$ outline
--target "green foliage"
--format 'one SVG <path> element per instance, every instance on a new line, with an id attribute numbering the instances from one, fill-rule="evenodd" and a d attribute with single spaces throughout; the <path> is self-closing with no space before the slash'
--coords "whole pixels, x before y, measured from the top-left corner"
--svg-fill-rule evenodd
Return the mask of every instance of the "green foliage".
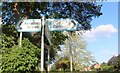
<path id="1" fill-rule="evenodd" d="M 8 37 L 13 36 L 16 37 L 14 38 L 18 37 L 18 33 L 16 29 L 15 25 L 10 24 L 6 25 L 3 24 L 1 25 L 2 29 L 2 33 L 5 34 L 7 35 L 5 36 L 10 36 Z"/>
<path id="2" fill-rule="evenodd" d="M 108 71 L 113 70 L 114 67 L 112 66 L 110 66 L 106 63 L 102 63 L 100 69 L 103 71 Z"/>
<path id="3" fill-rule="evenodd" d="M 2 25 L 4 24 L 1 25 L 2 29 L 2 36 L 0 36 L 1 40 L 2 38 L 1 44 L 2 42 L 2 47 L 12 48 L 11 47 L 18 44 L 18 33 L 14 25 Z"/>
<path id="4" fill-rule="evenodd" d="M 14 71 L 12 72 L 19 71 L 17 72 L 24 71 L 39 71 L 38 68 L 39 59 L 40 49 L 38 48 L 30 42 L 29 41 L 28 39 L 24 39 L 22 43 L 22 47 L 14 46 L 10 48 L 3 48 L 2 51 L 2 64 L 1 66 L 2 72 L 10 71 L 10 72 Z"/>
<path id="5" fill-rule="evenodd" d="M 10 48 L 15 45 L 14 37 L 13 36 L 9 36 L 9 37 L 5 35 L 7 34 L 4 34 L 1 36 L 2 42 L 2 47 L 6 47 Z"/>
<path id="6" fill-rule="evenodd" d="M 57 70 L 61 68 L 62 69 L 65 71 L 65 70 L 70 68 L 70 61 L 68 57 L 62 57 L 56 62 L 55 66 L 56 64 L 56 68 Z"/>
<path id="7" fill-rule="evenodd" d="M 116 70 L 120 70 L 120 55 L 117 56 L 115 56 L 111 57 L 109 61 L 108 60 L 108 65 L 111 66 L 115 67 L 114 68 L 114 70 L 118 71 Z"/>
<path id="8" fill-rule="evenodd" d="M 118 62 L 117 60 L 118 66 L 118 70 L 120 70 L 120 53 L 118 56 Z"/>
<path id="9" fill-rule="evenodd" d="M 103 66 L 102 65 L 101 70 L 106 71 L 114 70 L 112 69 L 115 67 L 111 66 Z"/>
<path id="10" fill-rule="evenodd" d="M 50 34 L 52 34 L 52 38 L 51 41 L 54 46 L 51 47 L 53 47 L 59 50 L 60 50 L 60 46 L 58 45 L 63 45 L 65 40 L 66 40 L 67 36 L 66 36 L 61 32 L 57 32 L 55 31 Z"/>
<path id="11" fill-rule="evenodd" d="M 70 71 L 70 61 L 69 57 L 62 57 L 55 63 L 55 67 L 54 65 L 53 64 L 53 69 L 55 72 L 55 68 L 56 65 L 56 69 L 59 70 L 60 69 L 64 71 Z M 73 67 L 73 71 L 80 71 L 82 68 L 80 64 L 74 61 L 72 63 Z"/>

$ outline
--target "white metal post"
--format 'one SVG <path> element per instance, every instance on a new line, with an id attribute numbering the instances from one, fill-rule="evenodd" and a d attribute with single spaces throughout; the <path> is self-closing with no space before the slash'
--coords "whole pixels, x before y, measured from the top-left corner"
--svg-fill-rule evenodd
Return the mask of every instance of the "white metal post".
<path id="1" fill-rule="evenodd" d="M 45 71 L 44 70 L 44 29 L 45 21 L 45 17 L 43 15 L 42 20 L 42 31 L 41 44 L 41 72 Z"/>
<path id="2" fill-rule="evenodd" d="M 50 69 L 50 48 L 48 48 L 48 73 L 49 73 Z"/>
<path id="3" fill-rule="evenodd" d="M 72 73 L 73 69 L 72 64 L 72 48 L 71 44 L 72 46 L 71 42 L 72 42 L 70 35 L 71 37 L 71 32 L 67 32 L 70 34 L 68 35 L 69 41 L 69 47 L 70 59 L 70 72 Z"/>
<path id="4" fill-rule="evenodd" d="M 21 48 L 22 44 L 22 32 L 20 32 L 20 44 L 19 44 Z"/>

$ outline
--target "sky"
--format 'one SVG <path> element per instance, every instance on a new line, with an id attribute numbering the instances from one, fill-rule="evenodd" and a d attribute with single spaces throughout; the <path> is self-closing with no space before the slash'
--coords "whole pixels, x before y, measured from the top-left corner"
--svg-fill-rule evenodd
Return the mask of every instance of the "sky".
<path id="1" fill-rule="evenodd" d="M 105 2 L 101 3 L 97 3 L 99 4 L 103 4 L 101 11 L 104 14 L 102 15 L 101 16 L 97 18 L 93 18 L 92 22 L 91 23 L 92 27 L 91 31 L 86 31 L 83 35 L 83 36 L 87 42 L 87 48 L 92 54 L 95 58 L 96 61 L 100 63 L 104 62 L 108 62 L 109 59 L 113 56 L 119 55 L 118 54 L 118 3 L 116 2 Z"/>

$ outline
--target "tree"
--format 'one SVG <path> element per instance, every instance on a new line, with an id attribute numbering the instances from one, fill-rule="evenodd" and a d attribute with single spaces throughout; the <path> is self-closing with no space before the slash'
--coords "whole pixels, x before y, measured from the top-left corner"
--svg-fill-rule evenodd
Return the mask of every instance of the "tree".
<path id="1" fill-rule="evenodd" d="M 15 27 L 15 25 L 1 25 L 2 29 L 2 35 L 0 37 L 2 39 L 1 44 L 2 42 L 2 47 L 5 47 L 10 48 L 15 45 L 18 45 L 18 33 Z"/>
<path id="2" fill-rule="evenodd" d="M 84 41 L 81 35 L 73 34 L 69 37 L 71 38 L 71 42 L 69 39 L 66 39 L 64 46 L 64 48 L 62 48 L 62 53 L 60 55 L 69 57 L 70 56 L 69 49 L 70 44 L 72 49 L 73 63 L 73 67 L 75 71 L 78 70 L 82 69 L 86 64 L 86 66 L 92 64 L 93 62 L 94 61 L 95 61 L 93 57 L 92 55 L 91 57 L 91 53 L 86 49 L 87 43 L 86 45 L 85 39 Z"/>
<path id="3" fill-rule="evenodd" d="M 111 60 L 108 60 L 108 66 L 112 66 L 114 70 L 119 71 L 120 69 L 120 55 L 116 56 L 114 56 L 109 59 Z"/>
<path id="4" fill-rule="evenodd" d="M 100 12 L 101 8 L 102 5 L 97 5 L 97 4 L 93 2 L 94 3 L 90 2 L 4 2 L 2 6 L 3 7 L 2 10 L 2 15 L 3 23 L 6 24 L 15 24 L 17 23 L 20 18 L 21 20 L 21 18 L 26 16 L 27 18 L 38 19 L 42 17 L 43 14 L 44 16 L 45 14 L 46 18 L 70 18 L 74 19 L 79 22 L 80 26 L 86 30 L 87 30 L 91 28 L 90 22 L 92 19 L 92 17 L 98 17 L 103 14 Z"/>
<path id="5" fill-rule="evenodd" d="M 59 69 L 63 69 L 64 73 L 66 70 L 67 69 L 70 67 L 70 61 L 68 57 L 62 57 L 55 63 L 57 71 Z"/>
<path id="6" fill-rule="evenodd" d="M 120 53 L 118 56 L 118 61 L 117 59 L 118 65 L 117 70 L 120 71 Z"/>

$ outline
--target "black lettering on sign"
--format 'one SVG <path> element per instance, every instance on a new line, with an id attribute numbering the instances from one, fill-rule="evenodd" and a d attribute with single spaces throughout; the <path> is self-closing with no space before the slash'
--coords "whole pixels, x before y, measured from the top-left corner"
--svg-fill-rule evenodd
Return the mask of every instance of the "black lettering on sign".
<path id="1" fill-rule="evenodd" d="M 53 28 L 63 28 L 63 26 L 61 25 L 53 25 Z"/>
<path id="2" fill-rule="evenodd" d="M 39 28 L 39 26 L 35 26 L 35 28 Z"/>

